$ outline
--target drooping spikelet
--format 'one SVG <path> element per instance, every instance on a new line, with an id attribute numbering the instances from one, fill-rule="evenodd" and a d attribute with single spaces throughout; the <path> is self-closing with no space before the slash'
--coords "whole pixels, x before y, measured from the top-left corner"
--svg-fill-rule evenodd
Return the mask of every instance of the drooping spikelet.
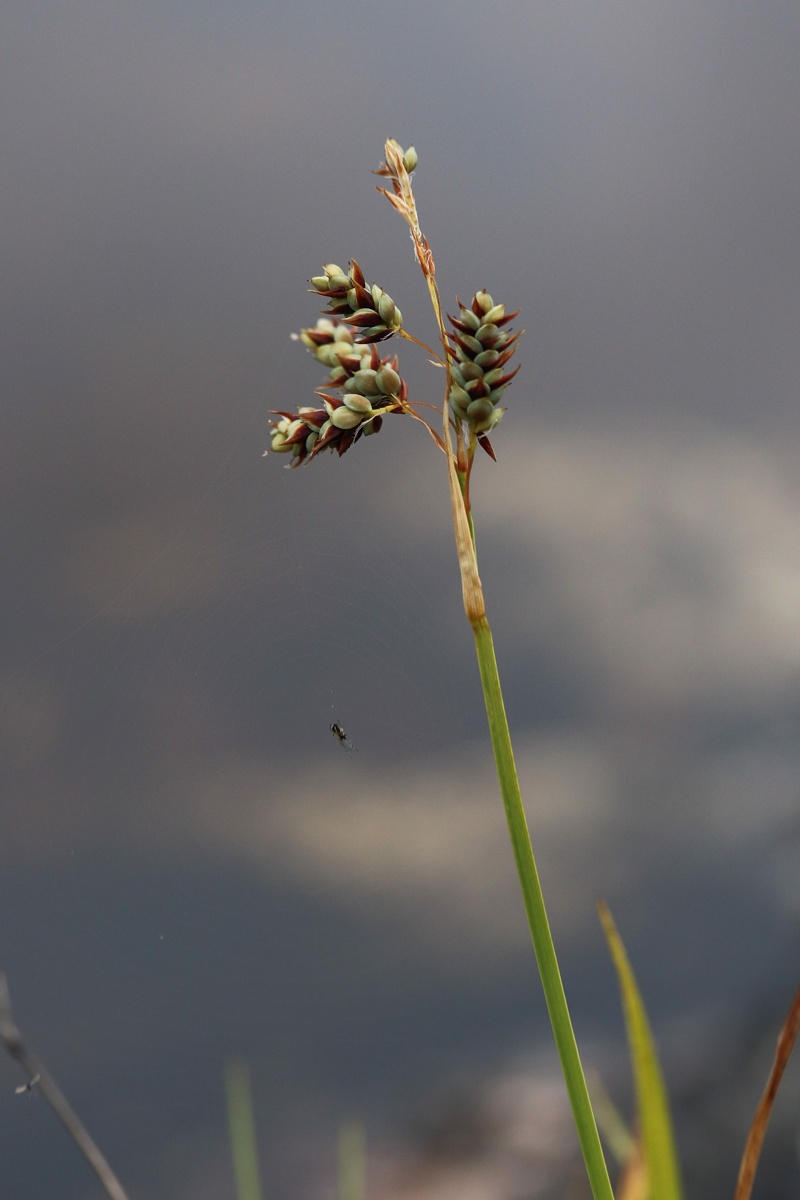
<path id="1" fill-rule="evenodd" d="M 328 351 L 334 352 L 336 361 L 330 372 L 327 387 L 338 389 L 342 395 L 333 395 L 321 389 L 317 392 L 323 403 L 323 408 L 301 407 L 294 413 L 282 410 L 273 410 L 280 420 L 272 423 L 271 452 L 292 454 L 291 468 L 309 461 L 324 449 L 334 450 L 341 456 L 361 437 L 379 432 L 386 412 L 401 411 L 407 403 L 408 387 L 398 374 L 396 357 L 382 359 L 375 345 L 361 347 L 339 337 L 337 322 L 329 322 L 330 328 L 320 329 L 319 321 L 315 328 L 302 331 L 298 338 L 327 366 Z"/>
<path id="2" fill-rule="evenodd" d="M 365 283 L 365 278 L 357 262 L 352 259 L 349 273 L 344 272 L 338 265 L 331 263 L 323 267 L 324 274 L 312 277 L 310 281 L 317 293 L 329 302 L 327 313 L 354 328 L 354 340 L 359 343 L 377 342 L 391 336 L 402 327 L 402 316 L 391 297 L 376 284 L 368 289 Z"/>

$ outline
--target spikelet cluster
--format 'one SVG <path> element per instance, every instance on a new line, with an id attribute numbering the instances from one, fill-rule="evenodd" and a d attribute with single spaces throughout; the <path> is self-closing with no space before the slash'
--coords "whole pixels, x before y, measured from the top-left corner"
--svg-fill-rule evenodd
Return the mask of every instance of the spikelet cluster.
<path id="1" fill-rule="evenodd" d="M 422 421 L 441 450 L 447 450 L 444 442 L 408 402 L 408 387 L 399 374 L 397 357 L 380 357 L 376 344 L 404 330 L 402 315 L 391 296 L 375 283 L 368 287 L 359 264 L 353 258 L 346 271 L 335 263 L 325 264 L 321 273 L 310 280 L 313 289 L 328 305 L 314 326 L 293 334 L 328 372 L 326 383 L 317 392 L 321 406 L 299 406 L 294 412 L 273 409 L 270 438 L 270 451 L 291 456 L 288 466 L 297 467 L 328 448 L 342 455 L 360 438 L 379 432 L 387 412 L 405 412 Z M 507 328 L 517 313 L 508 313 L 483 289 L 465 306 L 458 300 L 458 316 L 448 318 L 453 330 L 446 335 L 450 385 L 447 399 L 452 424 L 459 431 L 469 428 L 472 452 L 476 440 L 494 458 L 488 435 L 505 414 L 499 400 L 518 371 L 506 369 L 520 335 Z M 434 295 L 437 314 L 441 312 L 434 277 L 433 255 L 419 226 L 410 178 L 419 160 L 415 149 L 388 139 L 385 149 L 386 157 L 376 174 L 391 180 L 392 190 L 377 188 L 409 224 L 416 253 Z"/>
<path id="2" fill-rule="evenodd" d="M 276 409 L 274 414 L 281 419 L 272 424 L 270 449 L 276 453 L 291 453 L 291 468 L 301 465 L 326 449 L 335 450 L 341 457 L 359 438 L 379 432 L 386 412 L 400 411 L 407 402 L 407 386 L 398 373 L 396 357 L 381 358 L 375 345 L 364 346 L 355 341 L 353 331 L 339 320 L 323 317 L 311 328 L 302 330 L 298 337 L 320 363 L 330 369 L 326 388 L 338 390 L 338 395 L 319 388 L 318 393 L 323 407 L 299 407 L 295 413 Z"/>
<path id="3" fill-rule="evenodd" d="M 324 274 L 311 278 L 310 282 L 317 293 L 328 301 L 329 306 L 326 311 L 353 328 L 355 340 L 360 343 L 376 342 L 388 338 L 402 328 L 402 315 L 390 296 L 375 283 L 370 289 L 366 287 L 364 275 L 356 261 L 352 259 L 349 272 L 345 272 L 336 264 L 326 264 L 323 268 Z"/>
<path id="4" fill-rule="evenodd" d="M 483 290 L 476 293 L 469 308 L 459 302 L 458 317 L 447 316 L 455 331 L 449 334 L 452 384 L 449 395 L 450 410 L 457 421 L 469 424 L 486 450 L 494 457 L 487 435 L 501 420 L 505 411 L 498 403 L 519 368 L 507 373 L 504 368 L 515 351 L 519 333 L 511 333 L 506 327 L 519 313 L 506 314 L 504 305 L 495 304 L 490 294 Z"/>

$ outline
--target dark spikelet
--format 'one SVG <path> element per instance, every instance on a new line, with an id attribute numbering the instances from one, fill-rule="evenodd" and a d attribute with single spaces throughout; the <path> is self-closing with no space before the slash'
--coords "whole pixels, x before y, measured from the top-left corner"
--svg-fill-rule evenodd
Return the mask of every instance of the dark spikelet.
<path id="1" fill-rule="evenodd" d="M 318 360 L 331 367 L 327 387 L 337 389 L 340 394 L 322 388 L 316 392 L 324 407 L 299 407 L 296 412 L 275 409 L 273 414 L 280 419 L 271 423 L 270 449 L 274 453 L 291 454 L 289 466 L 293 468 L 309 462 L 324 450 L 334 450 L 341 457 L 356 441 L 381 431 L 385 412 L 402 412 L 407 405 L 408 389 L 398 372 L 397 356 L 382 358 L 374 344 L 359 348 L 348 328 L 347 336 L 342 336 L 342 323 L 324 317 L 312 330 L 303 330 L 299 337 Z"/>
<path id="2" fill-rule="evenodd" d="M 364 275 L 358 263 L 353 259 L 347 274 L 336 264 L 325 264 L 322 275 L 312 277 L 310 281 L 316 294 L 324 298 L 329 304 L 325 314 L 355 328 L 354 341 L 358 343 L 373 343 L 387 338 L 402 329 L 402 315 L 390 296 L 374 283 L 370 289 L 366 287 Z"/>
<path id="3" fill-rule="evenodd" d="M 498 402 L 520 368 L 504 373 L 503 369 L 514 353 L 519 334 L 505 329 L 518 312 L 506 313 L 503 305 L 496 305 L 488 291 L 478 291 L 468 307 L 458 300 L 459 312 L 457 316 L 447 316 L 454 330 L 449 334 L 452 384 L 449 395 L 450 409 L 457 423 L 464 422 L 471 427 L 483 449 L 494 459 L 494 451 L 487 435 L 501 420 L 505 411 Z"/>

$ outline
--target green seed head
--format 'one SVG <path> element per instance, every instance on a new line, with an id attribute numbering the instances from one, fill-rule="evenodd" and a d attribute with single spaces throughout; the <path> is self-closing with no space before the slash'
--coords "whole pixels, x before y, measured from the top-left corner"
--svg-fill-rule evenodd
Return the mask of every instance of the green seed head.
<path id="1" fill-rule="evenodd" d="M 402 381 L 398 373 L 386 363 L 376 372 L 376 382 L 382 394 L 388 396 L 397 395 L 401 387 Z"/>
<path id="2" fill-rule="evenodd" d="M 407 172 L 411 174 L 419 163 L 418 155 L 414 146 L 410 146 L 403 154 L 403 164 Z"/>
<path id="3" fill-rule="evenodd" d="M 353 412 L 363 415 L 371 415 L 373 410 L 370 401 L 366 396 L 352 394 L 348 394 L 343 397 L 345 406 Z"/>
<path id="4" fill-rule="evenodd" d="M 363 414 L 353 411 L 345 405 L 334 410 L 330 416 L 330 423 L 338 429 L 343 430 L 353 430 L 363 421 Z"/>

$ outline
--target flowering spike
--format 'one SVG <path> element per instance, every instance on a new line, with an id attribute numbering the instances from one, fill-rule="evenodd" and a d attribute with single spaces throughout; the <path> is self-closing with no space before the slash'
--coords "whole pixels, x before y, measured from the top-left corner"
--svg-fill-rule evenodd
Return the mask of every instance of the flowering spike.
<path id="1" fill-rule="evenodd" d="M 427 280 L 447 358 L 449 390 L 445 407 L 445 439 L 441 438 L 408 402 L 408 389 L 398 372 L 397 358 L 381 358 L 376 344 L 403 330 L 402 315 L 393 300 L 377 283 L 368 284 L 357 260 L 351 259 L 346 270 L 334 262 L 325 263 L 320 274 L 310 278 L 313 291 L 329 306 L 314 326 L 293 334 L 328 371 L 327 381 L 317 392 L 323 407 L 299 407 L 295 413 L 277 409 L 270 436 L 271 452 L 291 454 L 290 467 L 300 466 L 328 448 L 342 455 L 360 438 L 379 432 L 387 412 L 404 412 L 421 421 L 448 459 L 452 495 L 458 501 L 458 484 L 448 430 L 447 407 L 461 438 L 464 426 L 469 427 L 472 449 L 476 440 L 493 459 L 495 455 L 488 435 L 505 415 L 499 401 L 519 369 L 507 369 L 520 335 L 509 328 L 517 312 L 509 313 L 484 288 L 476 292 L 467 306 L 457 298 L 458 315 L 450 318 L 452 332 L 446 332 L 430 247 L 419 226 L 410 177 L 419 160 L 414 146 L 405 150 L 392 138 L 385 143 L 385 159 L 376 173 L 391 182 L 391 190 L 378 188 L 403 215 L 410 228 L 417 257 Z M 465 555 L 471 553 L 464 533 Z"/>
<path id="2" fill-rule="evenodd" d="M 484 450 L 494 459 L 494 451 L 486 434 L 500 422 L 505 410 L 497 406 L 501 397 L 519 368 L 504 374 L 502 370 L 515 351 L 519 333 L 505 332 L 505 326 L 517 313 L 505 314 L 505 306 L 496 304 L 488 292 L 481 290 L 475 294 L 469 307 L 458 300 L 459 312 L 457 317 L 448 316 L 454 331 L 449 334 L 452 384 L 449 395 L 450 409 L 457 423 L 464 422 L 470 426 Z"/>

